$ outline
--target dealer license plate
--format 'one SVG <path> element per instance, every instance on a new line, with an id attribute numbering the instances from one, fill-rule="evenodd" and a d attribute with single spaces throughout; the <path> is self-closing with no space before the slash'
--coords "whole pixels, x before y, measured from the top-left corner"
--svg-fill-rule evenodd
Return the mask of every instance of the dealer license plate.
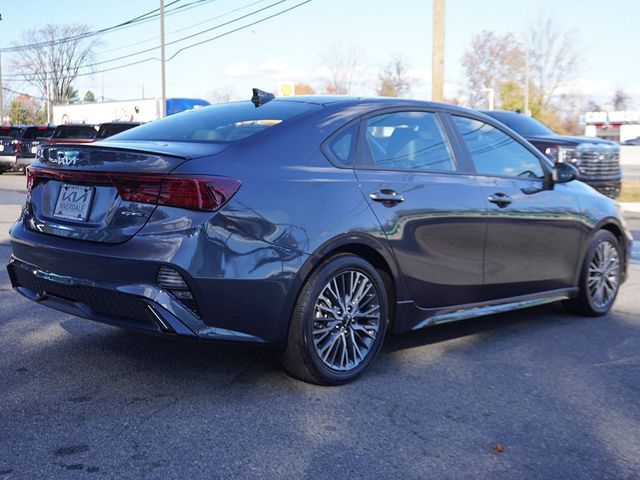
<path id="1" fill-rule="evenodd" d="M 84 222 L 88 219 L 92 200 L 94 195 L 95 188 L 86 186 L 63 184 L 60 190 L 54 212 L 54 217 Z"/>

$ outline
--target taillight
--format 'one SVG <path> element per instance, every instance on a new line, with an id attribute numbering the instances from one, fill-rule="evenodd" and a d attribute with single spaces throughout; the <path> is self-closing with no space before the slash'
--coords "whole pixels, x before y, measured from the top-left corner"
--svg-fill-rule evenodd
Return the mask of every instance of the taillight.
<path id="1" fill-rule="evenodd" d="M 236 192 L 240 186 L 241 182 L 235 179 L 224 177 L 199 177 L 177 176 L 168 176 L 163 179 L 158 204 L 198 210 L 215 211 L 225 204 Z"/>
<path id="2" fill-rule="evenodd" d="M 142 203 L 157 204 L 195 210 L 214 211 L 222 207 L 237 191 L 241 184 L 239 180 L 227 177 L 153 174 L 142 175 L 130 173 L 93 172 L 81 171 L 40 169 L 42 168 L 28 167 L 27 188 L 29 192 L 40 179 L 53 179 L 64 182 L 96 184 L 109 184 L 115 186 L 122 200 Z"/>

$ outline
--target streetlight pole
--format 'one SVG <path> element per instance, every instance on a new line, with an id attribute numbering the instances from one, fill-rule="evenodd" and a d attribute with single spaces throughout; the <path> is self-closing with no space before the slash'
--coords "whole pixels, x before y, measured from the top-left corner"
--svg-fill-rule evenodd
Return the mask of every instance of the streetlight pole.
<path id="1" fill-rule="evenodd" d="M 164 0 L 160 0 L 160 25 L 161 47 L 161 84 L 162 94 L 161 117 L 166 116 L 166 84 L 165 61 L 165 40 L 164 17 Z"/>

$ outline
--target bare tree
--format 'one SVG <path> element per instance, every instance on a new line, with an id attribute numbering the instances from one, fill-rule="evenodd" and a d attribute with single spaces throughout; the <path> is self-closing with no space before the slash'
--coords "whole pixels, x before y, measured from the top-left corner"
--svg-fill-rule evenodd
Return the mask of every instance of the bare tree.
<path id="1" fill-rule="evenodd" d="M 226 103 L 239 98 L 238 94 L 234 87 L 230 86 L 223 86 L 217 89 L 207 92 L 205 96 L 211 103 L 215 104 L 222 103 Z"/>
<path id="2" fill-rule="evenodd" d="M 514 83 L 521 82 L 524 64 L 524 53 L 522 43 L 512 34 L 499 35 L 489 31 L 484 31 L 473 36 L 470 48 L 463 54 L 462 63 L 466 79 L 467 95 L 467 102 L 472 108 L 487 107 L 486 96 L 484 90 L 490 88 L 497 92 L 502 84 L 509 82 Z"/>
<path id="3" fill-rule="evenodd" d="M 364 68 L 364 52 L 361 46 L 353 45 L 344 48 L 334 43 L 328 50 L 321 55 L 321 60 L 326 73 L 323 78 L 324 90 L 330 94 L 346 94 L 351 93 L 352 89 L 358 80 Z"/>
<path id="4" fill-rule="evenodd" d="M 71 85 L 77 77 L 81 68 L 89 63 L 99 42 L 87 36 L 89 32 L 89 27 L 85 25 L 56 25 L 49 24 L 25 31 L 22 35 L 22 43 L 24 47 L 19 50 L 18 57 L 13 63 L 13 68 L 16 72 L 24 75 L 25 81 L 39 89 L 43 97 L 48 97 L 55 103 L 63 103 L 69 100 L 68 95 L 74 91 Z"/>
<path id="5" fill-rule="evenodd" d="M 611 100 L 611 102 L 614 110 L 619 111 L 630 109 L 631 97 L 622 87 L 617 87 Z"/>
<path id="6" fill-rule="evenodd" d="M 399 97 L 404 97 L 408 95 L 415 80 L 410 76 L 408 64 L 405 58 L 399 55 L 394 55 L 390 61 L 384 66 L 378 76 L 378 87 L 376 91 L 378 95 L 382 96 Z"/>
<path id="7" fill-rule="evenodd" d="M 549 108 L 558 88 L 573 80 L 577 73 L 581 60 L 581 55 L 576 42 L 577 34 L 576 30 L 568 30 L 551 15 L 546 16 L 540 15 L 527 33 L 527 40 L 530 62 L 531 81 L 535 86 L 540 96 L 539 101 L 542 109 Z"/>

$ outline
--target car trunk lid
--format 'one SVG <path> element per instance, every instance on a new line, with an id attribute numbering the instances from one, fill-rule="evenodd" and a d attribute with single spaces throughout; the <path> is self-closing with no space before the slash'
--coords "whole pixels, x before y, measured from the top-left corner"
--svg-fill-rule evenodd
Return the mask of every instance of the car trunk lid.
<path id="1" fill-rule="evenodd" d="M 168 144 L 145 142 L 103 144 L 83 145 L 49 145 L 39 148 L 35 161 L 29 169 L 27 202 L 23 218 L 27 228 L 44 233 L 69 238 L 106 243 L 121 243 L 135 235 L 147 222 L 156 208 L 167 196 L 167 189 L 186 187 L 186 194 L 181 191 L 177 199 L 189 198 L 189 189 L 195 180 L 171 176 L 170 172 L 188 159 L 208 155 L 216 155 L 227 148 L 224 144 L 195 145 L 191 144 Z"/>

